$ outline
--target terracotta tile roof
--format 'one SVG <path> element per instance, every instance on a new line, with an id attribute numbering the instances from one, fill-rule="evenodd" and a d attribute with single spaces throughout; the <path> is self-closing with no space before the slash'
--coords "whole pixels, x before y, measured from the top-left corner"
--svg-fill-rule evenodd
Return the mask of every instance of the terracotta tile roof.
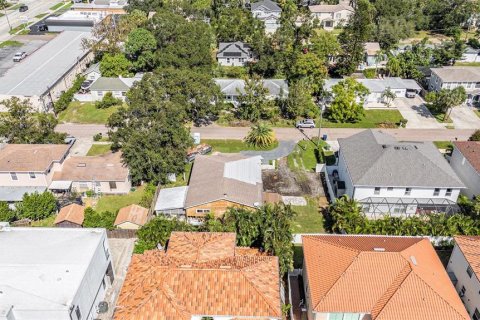
<path id="1" fill-rule="evenodd" d="M 458 246 L 464 255 L 467 261 L 473 270 L 476 275 L 480 278 L 480 236 L 455 236 L 455 242 Z"/>
<path id="2" fill-rule="evenodd" d="M 137 225 L 142 226 L 147 222 L 148 214 L 148 209 L 135 204 L 133 204 L 126 207 L 121 208 L 118 213 L 114 225 L 116 226 L 122 223 L 129 222 Z"/>
<path id="3" fill-rule="evenodd" d="M 321 235 L 319 236 L 303 236 L 304 255 L 313 311 L 322 313 L 337 312 L 366 313 L 371 315 L 373 320 L 391 320 L 470 319 L 436 253 L 428 239 L 417 237 L 353 236 Z"/>
<path id="4" fill-rule="evenodd" d="M 1 148 L 0 149 L 0 171 L 29 172 L 43 172 L 47 170 L 54 161 L 60 162 L 68 153 L 70 145 L 64 144 L 60 144 L 56 145 L 52 144 L 8 144 Z"/>
<path id="5" fill-rule="evenodd" d="M 480 141 L 458 141 L 454 142 L 455 146 L 475 169 L 478 172 L 480 172 Z"/>
<path id="6" fill-rule="evenodd" d="M 83 224 L 84 218 L 84 207 L 80 205 L 76 204 L 71 204 L 69 205 L 64 207 L 60 210 L 55 219 L 55 224 L 57 224 L 66 221 L 71 222 L 77 224 L 81 226 Z"/>
<path id="7" fill-rule="evenodd" d="M 93 156 L 71 157 L 65 161 L 61 171 L 55 173 L 53 177 L 54 182 L 55 181 L 124 181 L 128 176 L 129 172 L 127 167 L 123 164 L 120 151 L 115 153 L 109 153 L 99 156 Z"/>
<path id="8" fill-rule="evenodd" d="M 173 232 L 166 251 L 158 250 L 147 251 L 141 255 L 134 255 L 118 300 L 114 316 L 115 320 L 133 319 L 138 320 L 190 320 L 193 315 L 230 316 L 234 317 L 281 318 L 280 285 L 278 263 L 277 257 L 243 255 L 238 257 L 235 253 L 235 233 L 189 233 Z M 206 259 L 207 252 L 212 252 L 211 260 Z M 194 253 L 188 253 L 189 247 Z M 214 253 L 216 248 L 220 253 Z"/>

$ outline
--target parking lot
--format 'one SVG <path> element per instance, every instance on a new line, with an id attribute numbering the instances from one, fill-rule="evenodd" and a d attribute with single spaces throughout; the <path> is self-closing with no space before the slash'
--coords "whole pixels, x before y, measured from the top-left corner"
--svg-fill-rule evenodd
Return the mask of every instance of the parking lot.
<path id="1" fill-rule="evenodd" d="M 27 57 L 33 53 L 50 40 L 54 37 L 51 34 L 46 36 L 18 36 L 11 39 L 11 40 L 20 42 L 24 45 L 20 46 L 11 46 L 0 48 L 0 77 L 4 74 L 11 68 L 16 64 L 13 61 L 13 57 L 16 52 L 21 52 L 23 51 L 27 53 Z M 22 63 L 21 61 L 16 63 Z"/>

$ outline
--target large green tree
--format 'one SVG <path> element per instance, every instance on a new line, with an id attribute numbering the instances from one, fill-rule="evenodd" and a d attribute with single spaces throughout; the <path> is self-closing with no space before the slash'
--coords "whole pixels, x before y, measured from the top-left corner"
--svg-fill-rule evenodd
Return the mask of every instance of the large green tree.
<path id="1" fill-rule="evenodd" d="M 157 47 L 157 43 L 155 38 L 153 34 L 149 31 L 143 28 L 139 28 L 132 31 L 128 36 L 127 40 L 125 44 L 125 52 L 127 56 L 133 63 L 136 69 L 142 71 L 150 70 L 154 65 L 154 52 Z"/>
<path id="2" fill-rule="evenodd" d="M 327 69 L 325 65 L 325 61 L 314 53 L 312 52 L 302 53 L 304 52 L 300 52 L 295 55 L 295 57 L 290 67 L 289 80 L 296 81 L 301 79 L 311 89 L 313 94 L 318 94 L 322 86 L 323 81 L 327 75 Z"/>
<path id="3" fill-rule="evenodd" d="M 92 207 L 87 207 L 84 211 L 84 216 L 83 227 L 90 228 L 104 228 L 110 230 L 114 230 L 114 224 L 117 214 L 114 212 L 106 211 L 102 212 L 98 212 L 91 208 Z"/>
<path id="4" fill-rule="evenodd" d="M 12 222 L 16 220 L 16 212 L 11 208 L 7 202 L 1 201 L 0 204 L 0 222 Z"/>
<path id="5" fill-rule="evenodd" d="M 346 122 L 357 122 L 364 114 L 363 106 L 365 98 L 369 92 L 365 86 L 352 78 L 348 78 L 341 81 L 332 87 L 333 100 L 330 104 L 328 111 L 328 115 L 333 121 L 345 123 Z"/>
<path id="6" fill-rule="evenodd" d="M 35 221 L 43 219 L 48 217 L 52 215 L 57 211 L 57 207 L 56 200 L 52 193 L 48 191 L 44 191 L 46 192 L 40 193 L 24 194 L 21 202 L 16 205 L 17 216 L 20 218 L 25 218 L 30 219 Z"/>
<path id="7" fill-rule="evenodd" d="M 428 102 L 428 107 L 436 112 L 444 114 L 444 121 L 449 118 L 451 112 L 453 108 L 461 104 L 466 101 L 467 95 L 465 89 L 462 87 L 458 87 L 453 89 L 442 89 L 438 92 L 429 92 L 426 97 L 426 101 Z"/>
<path id="8" fill-rule="evenodd" d="M 267 99 L 268 89 L 263 86 L 262 80 L 258 77 L 254 77 L 245 80 L 244 92 L 239 92 L 239 105 L 237 111 L 238 115 L 240 119 L 247 120 L 255 122 L 267 115 L 269 110 L 272 106 L 273 102 Z"/>
<path id="9" fill-rule="evenodd" d="M 292 83 L 289 87 L 289 93 L 287 98 L 282 101 L 282 110 L 284 117 L 292 119 L 296 119 L 298 117 L 315 118 L 319 113 L 319 108 L 314 102 L 312 95 L 312 91 L 306 81 L 301 79 L 301 80 Z"/>
<path id="10" fill-rule="evenodd" d="M 0 103 L 6 107 L 7 111 L 0 118 L 0 136 L 5 137 L 8 143 L 36 144 L 63 143 L 66 136 L 64 133 L 58 133 L 54 131 L 57 121 L 52 114 L 46 113 L 42 113 L 36 114 L 28 99 L 22 100 L 13 96 L 10 100 L 5 100 Z"/>
<path id="11" fill-rule="evenodd" d="M 118 53 L 113 55 L 106 53 L 102 58 L 100 65 L 100 71 L 103 77 L 117 77 L 119 76 L 128 77 L 132 75 L 131 70 L 133 66 L 131 62 L 127 59 L 123 53 Z"/>

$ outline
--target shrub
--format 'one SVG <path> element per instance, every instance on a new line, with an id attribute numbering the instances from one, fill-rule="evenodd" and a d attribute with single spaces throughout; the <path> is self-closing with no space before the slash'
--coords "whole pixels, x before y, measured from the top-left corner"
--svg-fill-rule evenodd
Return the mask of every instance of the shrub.
<path id="1" fill-rule="evenodd" d="M 470 137 L 469 140 L 472 141 L 480 141 L 480 130 L 476 130 Z"/>
<path id="2" fill-rule="evenodd" d="M 56 114 L 66 109 L 73 99 L 74 94 L 80 90 L 81 86 L 81 84 L 87 79 L 83 76 L 77 76 L 77 77 L 72 86 L 72 87 L 67 90 L 61 94 L 60 98 L 54 103 L 54 110 Z"/>
<path id="3" fill-rule="evenodd" d="M 402 118 L 399 122 L 399 126 L 405 128 L 407 123 L 408 123 L 408 119 L 403 118 L 403 120 Z"/>
<path id="4" fill-rule="evenodd" d="M 114 230 L 114 222 L 117 214 L 109 211 L 100 212 L 102 213 L 96 211 L 90 207 L 87 207 L 84 212 L 84 219 L 83 226 L 90 228 L 105 228 L 109 230 Z"/>
<path id="5" fill-rule="evenodd" d="M 100 141 L 102 138 L 102 133 L 98 133 L 94 135 L 93 138 L 94 141 Z"/>
<path id="6" fill-rule="evenodd" d="M 265 148 L 271 146 L 276 140 L 275 135 L 272 129 L 268 126 L 264 124 L 260 123 L 251 127 L 251 130 L 245 138 L 245 142 L 256 147 Z"/>
<path id="7" fill-rule="evenodd" d="M 14 210 L 10 208 L 7 202 L 2 202 L 4 201 L 0 202 L 0 221 L 3 222 L 12 222 L 16 220 L 16 214 Z"/>
<path id="8" fill-rule="evenodd" d="M 94 106 L 98 109 L 102 109 L 109 108 L 109 107 L 117 105 L 122 104 L 122 100 L 113 96 L 112 92 L 107 92 L 104 96 L 101 101 L 97 101 Z"/>
<path id="9" fill-rule="evenodd" d="M 375 69 L 367 69 L 363 71 L 364 76 L 368 79 L 372 79 L 376 78 L 377 74 Z"/>
<path id="10" fill-rule="evenodd" d="M 52 215 L 57 212 L 57 207 L 56 200 L 52 193 L 47 191 L 40 193 L 24 194 L 23 198 L 21 203 L 16 206 L 18 218 L 27 218 L 33 220 L 39 220 L 44 219 Z"/>
<path id="11" fill-rule="evenodd" d="M 156 186 L 154 184 L 150 183 L 148 183 L 145 188 L 144 193 L 140 201 L 139 205 L 148 208 L 151 206 L 153 199 L 155 195 L 156 190 Z"/>

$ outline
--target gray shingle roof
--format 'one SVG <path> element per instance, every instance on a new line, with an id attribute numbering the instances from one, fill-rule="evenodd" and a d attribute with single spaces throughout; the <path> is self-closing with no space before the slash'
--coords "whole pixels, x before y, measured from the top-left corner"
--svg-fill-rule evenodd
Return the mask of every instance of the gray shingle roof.
<path id="1" fill-rule="evenodd" d="M 421 87 L 417 84 L 415 80 L 409 79 L 402 79 L 398 77 L 389 77 L 381 79 L 355 79 L 364 85 L 371 92 L 383 92 L 389 86 L 392 90 L 399 89 L 410 89 L 421 90 Z M 324 88 L 325 90 L 330 91 L 332 87 L 344 79 L 328 79 L 325 81 Z"/>
<path id="2" fill-rule="evenodd" d="M 239 41 L 235 42 L 223 42 L 219 43 L 219 50 L 217 54 L 217 58 L 229 57 L 229 58 L 233 57 L 238 58 L 249 58 L 251 55 L 251 51 L 252 51 L 251 47 L 247 44 Z"/>
<path id="3" fill-rule="evenodd" d="M 234 96 L 245 93 L 244 86 L 245 88 L 245 81 L 242 79 L 213 79 L 220 88 L 221 92 L 225 95 L 230 95 Z M 285 96 L 287 96 L 289 92 L 288 84 L 286 80 L 282 79 L 262 79 L 263 85 L 268 91 L 270 96 L 280 96 L 281 92 Z"/>
<path id="4" fill-rule="evenodd" d="M 130 87 L 123 81 L 119 78 L 111 77 L 100 77 L 91 85 L 90 90 L 93 91 L 128 91 Z"/>
<path id="5" fill-rule="evenodd" d="M 339 139 L 340 153 L 343 157 L 354 185 L 358 186 L 424 187 L 449 188 L 461 188 L 465 187 L 447 162 L 431 142 L 398 142 L 391 136 L 380 131 L 366 130 L 347 138 Z"/>
<path id="6" fill-rule="evenodd" d="M 270 0 L 261 0 L 263 1 L 256 2 L 251 4 L 251 9 L 252 11 L 261 9 L 261 7 L 264 7 L 266 10 L 263 11 L 277 12 L 281 12 L 282 11 L 280 7 L 274 2 Z"/>
<path id="7" fill-rule="evenodd" d="M 432 73 L 434 73 L 444 82 L 480 82 L 480 67 L 462 66 L 449 66 L 451 67 L 431 68 Z"/>

